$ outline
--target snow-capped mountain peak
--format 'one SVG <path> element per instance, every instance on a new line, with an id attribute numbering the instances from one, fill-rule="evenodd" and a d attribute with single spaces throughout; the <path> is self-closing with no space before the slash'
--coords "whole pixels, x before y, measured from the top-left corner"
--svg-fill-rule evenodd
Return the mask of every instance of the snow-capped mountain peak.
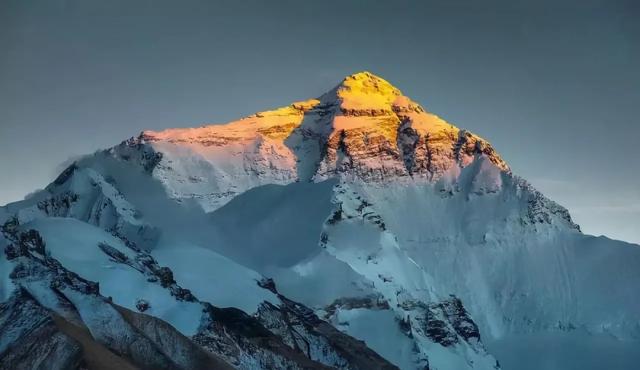
<path id="1" fill-rule="evenodd" d="M 640 307 L 635 289 L 640 283 L 640 250 L 637 246 L 582 234 L 567 211 L 515 175 L 487 141 L 426 111 L 388 82 L 366 71 L 349 76 L 324 95 L 256 114 L 225 124 L 144 132 L 113 147 L 82 158 L 66 169 L 51 185 L 24 200 L 0 208 L 0 368 L 29 368 L 34 363 L 50 363 L 52 368 L 81 368 L 104 356 L 137 368 L 344 369 L 500 369 L 492 347 L 485 344 L 534 333 L 549 341 L 561 335 L 575 335 L 578 341 L 595 336 L 612 336 L 622 341 L 640 338 Z M 29 347 L 46 349 L 25 353 Z"/>
<path id="2" fill-rule="evenodd" d="M 331 104 L 339 105 L 342 110 L 347 111 L 363 111 L 372 110 L 377 111 L 384 110 L 391 111 L 391 107 L 402 94 L 400 90 L 392 85 L 387 81 L 369 72 L 364 71 L 347 76 L 334 88 L 319 98 L 322 101 Z"/>
<path id="3" fill-rule="evenodd" d="M 321 181 L 334 177 L 338 177 L 375 183 L 394 182 L 434 182 L 448 174 L 456 178 L 458 172 L 479 157 L 485 157 L 500 171 L 509 172 L 509 167 L 488 142 L 474 134 L 456 127 L 424 109 L 387 81 L 368 72 L 361 72 L 346 77 L 337 86 L 318 98 L 298 102 L 273 110 L 261 112 L 226 124 L 143 132 L 133 143 L 149 145 L 154 151 L 164 153 L 155 170 L 177 198 L 190 197 L 198 199 L 205 209 L 212 210 L 224 204 L 238 192 L 266 183 L 286 184 L 297 181 Z M 174 180 L 178 181 L 183 185 L 173 184 Z M 181 163 L 182 167 L 170 164 Z"/>

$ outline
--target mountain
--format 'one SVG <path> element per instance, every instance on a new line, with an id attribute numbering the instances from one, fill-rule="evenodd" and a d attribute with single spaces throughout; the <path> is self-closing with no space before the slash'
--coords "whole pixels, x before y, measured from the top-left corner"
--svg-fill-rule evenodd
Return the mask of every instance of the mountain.
<path id="1" fill-rule="evenodd" d="M 88 155 L 72 164 L 46 189 L 0 209 L 2 227 L 0 269 L 0 368 L 87 368 L 394 369 L 533 369 L 549 353 L 535 353 L 541 344 L 564 346 L 547 365 L 600 364 L 609 368 L 633 368 L 640 356 L 635 353 L 640 335 L 640 300 L 636 295 L 640 276 L 640 248 L 636 245 L 582 234 L 567 211 L 515 175 L 489 142 L 426 111 L 382 78 L 364 71 L 347 77 L 336 87 L 322 96 L 225 124 L 154 132 L 148 130 L 111 148 Z M 595 351 L 584 351 L 593 341 L 607 341 Z"/>

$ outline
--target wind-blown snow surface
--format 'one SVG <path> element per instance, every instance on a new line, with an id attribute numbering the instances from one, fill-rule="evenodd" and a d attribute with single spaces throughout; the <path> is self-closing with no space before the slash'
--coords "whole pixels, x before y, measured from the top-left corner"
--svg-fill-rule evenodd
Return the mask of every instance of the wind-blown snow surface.
<path id="1" fill-rule="evenodd" d="M 524 369 L 530 362 L 543 369 L 635 368 L 637 357 L 630 349 L 640 346 L 640 246 L 582 234 L 568 212 L 510 172 L 509 167 L 486 140 L 452 125 L 425 110 L 387 82 L 366 72 L 348 77 L 333 90 L 320 97 L 222 125 L 144 133 L 110 149 L 79 160 L 42 193 L 0 209 L 0 222 L 16 216 L 22 227 L 40 231 L 51 256 L 86 279 L 99 282 L 101 293 L 133 311 L 141 298 L 151 305 L 147 312 L 170 323 L 186 335 L 193 335 L 201 325 L 202 304 L 174 298 L 188 288 L 198 300 L 220 307 L 234 307 L 261 318 L 274 333 L 284 334 L 264 310 L 292 298 L 313 309 L 318 317 L 354 337 L 402 369 L 498 369 Z M 131 264 L 113 262 L 115 251 L 98 247 L 102 242 L 133 260 L 142 254 L 171 270 L 174 291 L 150 281 Z M 8 273 L 12 261 L 0 258 L 0 298 L 6 299 L 14 288 Z M 315 341 L 304 331 L 282 336 L 290 348 Z M 340 364 L 334 347 L 318 347 L 326 350 L 325 363 Z M 554 351 L 544 342 L 566 347 L 567 351 Z M 304 309 L 302 315 L 317 323 Z"/>
<path id="2" fill-rule="evenodd" d="M 170 295 L 169 291 L 156 284 L 149 284 L 145 276 L 129 266 L 115 263 L 97 246 L 101 242 L 105 243 L 134 259 L 133 253 L 120 240 L 98 228 L 74 219 L 62 218 L 45 218 L 25 225 L 25 227 L 38 230 L 46 242 L 46 246 L 52 257 L 58 260 L 67 268 L 85 278 L 100 284 L 100 290 L 103 295 L 113 297 L 116 303 L 132 310 L 136 310 L 136 302 L 142 298 L 150 303 L 150 307 L 147 313 L 167 321 L 185 335 L 192 335 L 196 333 L 199 324 L 202 309 L 200 304 L 192 302 L 180 302 Z"/>
<path id="3" fill-rule="evenodd" d="M 261 275 L 230 260 L 206 248 L 191 244 L 176 242 L 163 242 L 151 253 L 161 265 L 170 267 L 176 279 L 189 288 L 197 297 L 208 302 L 215 302 L 218 307 L 235 307 L 249 313 L 255 312 L 258 306 L 265 301 L 276 304 L 278 300 L 273 293 L 258 286 L 255 282 L 262 279 Z"/>

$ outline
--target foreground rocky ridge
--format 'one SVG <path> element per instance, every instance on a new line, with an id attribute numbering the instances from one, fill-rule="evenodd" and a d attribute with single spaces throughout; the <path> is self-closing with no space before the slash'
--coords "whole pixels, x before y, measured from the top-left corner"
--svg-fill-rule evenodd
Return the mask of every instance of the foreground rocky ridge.
<path id="1" fill-rule="evenodd" d="M 315 327 L 331 327 L 316 317 L 310 310 L 279 295 L 282 303 L 278 305 L 265 303 L 259 315 L 251 316 L 237 309 L 230 308 L 222 309 L 205 302 L 200 302 L 188 290 L 178 287 L 169 268 L 159 267 L 152 257 L 128 242 L 136 257 L 133 261 L 122 251 L 102 243 L 96 245 L 112 262 L 126 265 L 145 275 L 150 283 L 156 283 L 169 290 L 176 300 L 202 305 L 200 324 L 196 334 L 189 338 L 180 333 L 172 326 L 156 318 L 114 305 L 112 297 L 101 296 L 98 283 L 85 280 L 65 267 L 48 253 L 44 240 L 35 229 L 24 230 L 16 217 L 3 224 L 4 256 L 13 267 L 9 277 L 16 288 L 7 301 L 0 306 L 0 324 L 3 334 L 3 345 L 0 349 L 0 367 L 9 369 L 41 367 L 65 369 L 86 367 L 162 369 L 221 369 L 237 367 L 243 369 L 266 368 L 308 369 L 332 367 L 344 369 L 395 368 L 361 343 L 334 329 L 315 331 Z M 150 303 L 137 301 L 137 311 L 147 311 Z M 288 339 L 294 336 L 305 344 L 303 349 Z M 286 334 L 272 328 L 287 328 Z M 39 347 L 41 351 L 28 351 L 33 347 Z M 111 365 L 102 361 L 114 361 Z"/>

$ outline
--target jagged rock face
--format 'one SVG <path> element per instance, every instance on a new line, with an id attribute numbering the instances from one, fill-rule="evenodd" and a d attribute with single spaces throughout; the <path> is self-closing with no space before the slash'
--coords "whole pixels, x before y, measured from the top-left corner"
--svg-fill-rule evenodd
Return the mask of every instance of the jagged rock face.
<path id="1" fill-rule="evenodd" d="M 208 307 L 209 320 L 203 325 L 203 329 L 194 337 L 195 342 L 212 352 L 218 353 L 233 365 L 242 369 L 269 369 L 273 368 L 292 369 L 327 369 L 328 367 L 307 357 L 306 354 L 289 345 L 279 336 L 266 328 L 256 319 L 239 310 L 232 308 L 221 309 Z"/>
<path id="2" fill-rule="evenodd" d="M 422 324 L 421 328 L 426 334 L 430 338 L 446 347 L 457 344 L 460 339 L 465 341 L 471 345 L 476 346 L 480 345 L 480 333 L 478 328 L 458 298 L 452 297 L 451 299 L 429 305 L 430 306 L 424 307 L 426 314 L 418 320 Z"/>
<path id="3" fill-rule="evenodd" d="M 338 113 L 334 115 L 332 125 L 333 130 L 329 136 L 326 148 L 326 154 L 320 165 L 316 178 L 325 178 L 336 173 L 344 173 L 366 181 L 393 181 L 406 176 L 436 180 L 454 166 L 464 167 L 471 162 L 476 154 L 485 154 L 498 166 L 503 170 L 508 171 L 508 167 L 487 142 L 475 135 L 457 128 L 425 110 L 405 96 L 397 89 L 384 80 L 367 72 L 348 76 L 337 88 L 323 97 L 337 106 Z M 334 92 L 337 99 L 332 99 Z"/>
<path id="4" fill-rule="evenodd" d="M 336 329 L 325 321 L 320 319 L 312 310 L 283 296 L 278 294 L 281 303 L 277 306 L 267 302 L 263 303 L 259 308 L 256 316 L 265 327 L 283 339 L 287 345 L 303 353 L 311 359 L 337 369 L 397 369 L 397 367 L 385 361 L 376 353 L 358 341 Z M 274 283 L 271 279 L 261 280 L 260 285 L 277 293 Z"/>
<path id="5" fill-rule="evenodd" d="M 38 304 L 24 292 L 19 292 L 8 301 L 0 304 L 0 331 L 2 335 L 0 341 L 0 369 L 74 369 L 80 367 L 82 359 L 82 349 L 77 342 L 60 331 L 56 326 L 48 311 Z"/>

